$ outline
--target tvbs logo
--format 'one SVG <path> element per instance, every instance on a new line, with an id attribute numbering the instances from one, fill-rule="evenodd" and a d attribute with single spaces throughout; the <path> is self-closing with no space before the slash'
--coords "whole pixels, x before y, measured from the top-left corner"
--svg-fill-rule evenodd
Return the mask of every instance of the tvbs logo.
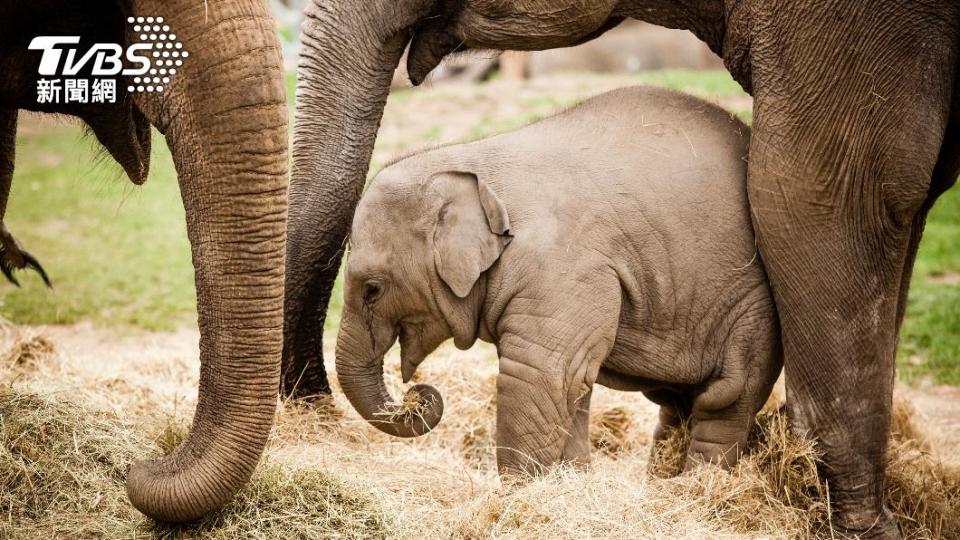
<path id="1" fill-rule="evenodd" d="M 126 88 L 129 93 L 145 92 L 149 93 L 162 92 L 189 54 L 162 17 L 129 17 L 127 21 L 140 40 L 125 48 L 114 43 L 97 43 L 84 52 L 79 51 L 80 36 L 38 36 L 31 41 L 29 49 L 43 51 L 38 71 L 41 76 L 37 84 L 37 103 L 115 103 L 117 99 L 116 85 L 118 76 L 128 77 L 131 82 Z M 78 76 L 86 68 L 90 78 Z"/>

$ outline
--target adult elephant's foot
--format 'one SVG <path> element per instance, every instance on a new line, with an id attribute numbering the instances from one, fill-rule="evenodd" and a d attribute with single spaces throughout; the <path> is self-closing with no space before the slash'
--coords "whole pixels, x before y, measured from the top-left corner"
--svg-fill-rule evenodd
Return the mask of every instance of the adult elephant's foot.
<path id="1" fill-rule="evenodd" d="M 331 394 L 331 390 L 324 366 L 323 358 L 320 356 L 314 360 L 288 363 L 285 359 L 281 380 L 280 393 L 282 398 L 311 402 L 315 401 L 320 398 Z"/>
<path id="2" fill-rule="evenodd" d="M 309 401 L 331 394 L 330 384 L 325 370 L 323 348 L 323 331 L 328 307 L 342 252 L 339 248 L 340 243 L 334 243 L 333 253 L 322 258 L 332 262 L 319 271 L 307 261 L 297 258 L 298 246 L 314 238 L 307 233 L 317 228 L 297 223 L 292 219 L 288 229 L 288 258 L 285 290 L 284 341 L 281 362 L 281 377 L 279 391 L 281 398 Z M 296 191 L 291 193 L 291 208 L 296 207 Z M 336 232 L 343 235 L 340 239 L 345 238 L 347 230 Z"/>
<path id="3" fill-rule="evenodd" d="M 874 511 L 857 512 L 849 511 L 838 514 L 838 522 L 834 523 L 836 532 L 846 537 L 864 540 L 899 540 L 901 537 L 897 523 L 892 513 L 887 508 L 882 508 L 880 512 Z"/>
<path id="4" fill-rule="evenodd" d="M 329 301 L 329 290 L 326 295 L 310 294 L 307 300 L 299 299 L 299 295 L 307 294 L 292 284 L 288 273 L 287 280 L 287 301 L 291 302 L 284 308 L 303 305 L 302 309 L 286 309 L 284 324 L 284 344 L 281 361 L 281 375 L 279 391 L 282 399 L 291 399 L 311 402 L 332 393 L 324 364 L 323 344 L 322 340 L 326 309 Z M 291 287 L 297 290 L 298 294 L 289 293 Z M 329 280 L 331 288 L 335 274 Z M 318 286 L 313 282 L 312 287 Z"/>

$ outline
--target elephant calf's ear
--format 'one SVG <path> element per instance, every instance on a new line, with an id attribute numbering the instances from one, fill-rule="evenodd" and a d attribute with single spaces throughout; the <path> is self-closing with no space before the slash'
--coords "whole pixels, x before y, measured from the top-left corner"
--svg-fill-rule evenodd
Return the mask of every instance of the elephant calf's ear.
<path id="1" fill-rule="evenodd" d="M 471 173 L 451 172 L 441 174 L 434 178 L 437 187 L 443 198 L 443 203 L 438 214 L 434 238 L 435 266 L 440 277 L 458 297 L 463 298 L 469 294 L 481 273 L 493 265 L 511 239 L 509 220 L 505 206 L 487 184 Z"/>

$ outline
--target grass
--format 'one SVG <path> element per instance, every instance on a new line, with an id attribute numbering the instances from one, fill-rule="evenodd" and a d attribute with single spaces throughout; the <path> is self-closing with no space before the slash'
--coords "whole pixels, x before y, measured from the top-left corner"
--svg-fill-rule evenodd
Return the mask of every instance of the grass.
<path id="1" fill-rule="evenodd" d="M 110 159 L 100 159 L 93 138 L 83 138 L 77 125 L 34 126 L 34 122 L 18 136 L 17 169 L 6 224 L 22 244 L 42 262 L 54 281 L 55 291 L 47 291 L 35 275 L 22 274 L 23 290 L 0 281 L 0 315 L 22 324 L 68 324 L 85 321 L 118 326 L 129 325 L 154 330 L 169 330 L 195 320 L 195 299 L 191 261 L 175 173 L 161 136 L 155 136 L 153 168 L 150 180 L 142 187 L 132 186 Z M 537 80 L 522 86 L 499 79 L 483 85 L 398 91 L 391 96 L 373 158 L 372 171 L 396 154 L 443 142 L 471 140 L 518 127 L 604 90 L 631 84 L 653 84 L 713 98 L 749 120 L 749 103 L 735 81 L 724 71 L 663 70 L 625 76 L 569 74 Z M 918 260 L 898 361 L 903 379 L 960 385 L 960 249 L 960 189 L 946 194 L 931 215 Z M 331 330 L 338 325 L 341 294 L 337 285 L 326 327 Z M 296 78 L 286 77 L 291 103 Z"/>
<path id="2" fill-rule="evenodd" d="M 960 244 L 960 189 L 953 189 L 942 197 L 931 212 L 916 262 L 898 356 L 901 379 L 912 381 L 928 379 L 938 383 L 960 385 L 960 252 L 957 248 Z"/>
<path id="3" fill-rule="evenodd" d="M 659 86 L 674 90 L 705 96 L 736 96 L 744 94 L 742 88 L 725 70 L 716 70 L 708 71 L 685 69 L 667 69 L 641 72 L 635 75 L 636 83 Z"/>
<path id="4" fill-rule="evenodd" d="M 82 136 L 78 125 L 45 125 L 38 129 L 26 128 L 18 138 L 16 173 L 5 223 L 21 245 L 40 260 L 53 281 L 54 290 L 46 290 L 35 273 L 20 273 L 21 290 L 6 283 L 0 284 L 0 315 L 23 324 L 68 324 L 88 320 L 98 323 L 133 325 L 149 329 L 171 329 L 191 321 L 196 309 L 189 244 L 186 238 L 185 219 L 172 162 L 160 136 L 154 132 L 153 169 L 149 181 L 142 187 L 133 186 L 109 158 L 101 158 L 92 138 Z"/>

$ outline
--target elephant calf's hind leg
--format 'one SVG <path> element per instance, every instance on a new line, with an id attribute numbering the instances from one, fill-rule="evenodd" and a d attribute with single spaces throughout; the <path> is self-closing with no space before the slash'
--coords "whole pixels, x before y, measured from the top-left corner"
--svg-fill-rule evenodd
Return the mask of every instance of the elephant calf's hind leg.
<path id="1" fill-rule="evenodd" d="M 690 470 L 703 463 L 715 464 L 727 469 L 735 466 L 746 447 L 747 440 L 754 415 L 747 400 L 739 400 L 732 405 L 720 411 L 706 410 L 695 403 L 691 423 L 691 441 L 687 453 L 687 459 L 684 469 Z"/>
<path id="2" fill-rule="evenodd" d="M 727 468 L 735 466 L 745 449 L 756 414 L 764 405 L 781 370 L 781 352 L 774 308 L 765 288 L 746 300 L 746 309 L 727 338 L 720 376 L 709 382 L 703 390 L 694 397 L 691 415 L 691 439 L 685 469 L 689 470 L 699 463 L 712 463 Z"/>
<path id="3" fill-rule="evenodd" d="M 690 417 L 691 404 L 689 398 L 671 391 L 654 391 L 645 393 L 646 397 L 660 406 L 658 422 L 654 430 L 650 454 L 650 464 L 658 463 L 663 448 L 678 429 L 687 429 L 686 423 Z"/>

